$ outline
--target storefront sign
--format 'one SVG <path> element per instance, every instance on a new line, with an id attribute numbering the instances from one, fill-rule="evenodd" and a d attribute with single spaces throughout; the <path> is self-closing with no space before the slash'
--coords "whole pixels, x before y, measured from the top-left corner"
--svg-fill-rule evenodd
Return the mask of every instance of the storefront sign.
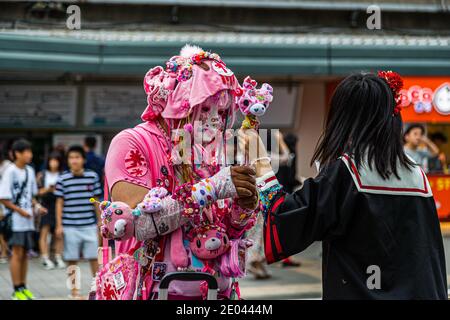
<path id="1" fill-rule="evenodd" d="M 447 123 L 450 122 L 450 77 L 404 77 L 404 88 L 402 91 L 402 117 L 405 122 L 427 122 L 434 123 L 443 122 Z"/>
<path id="2" fill-rule="evenodd" d="M 70 86 L 45 86 L 23 85 L 12 86 L 2 85 L 0 88 L 0 127 L 5 128 L 56 128 L 71 127 L 75 126 L 76 117 L 77 91 L 76 87 Z"/>
<path id="3" fill-rule="evenodd" d="M 141 122 L 140 117 L 147 105 L 147 99 L 144 90 L 141 86 L 114 86 L 90 86 L 85 89 L 84 125 L 90 127 L 98 127 L 121 128 L 133 126 Z"/>
<path id="4" fill-rule="evenodd" d="M 450 190 L 450 175 L 437 175 L 429 174 L 427 176 L 429 180 L 433 193 L 438 213 L 439 219 L 444 220 L 450 220 L 450 196 L 449 198 Z"/>

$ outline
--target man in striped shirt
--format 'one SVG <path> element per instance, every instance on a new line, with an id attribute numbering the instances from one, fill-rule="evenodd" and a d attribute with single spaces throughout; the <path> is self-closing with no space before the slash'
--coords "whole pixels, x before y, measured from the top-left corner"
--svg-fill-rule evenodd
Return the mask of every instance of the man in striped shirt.
<path id="1" fill-rule="evenodd" d="M 67 153 L 67 158 L 69 169 L 60 176 L 56 185 L 55 195 L 57 196 L 56 207 L 56 235 L 60 237 L 64 236 L 64 259 L 72 266 L 76 265 L 81 258 L 80 254 L 82 251 L 82 257 L 90 261 L 93 276 L 98 269 L 97 258 L 97 250 L 99 242 L 98 224 L 100 220 L 98 207 L 93 205 L 89 200 L 93 197 L 99 197 L 102 193 L 99 177 L 94 171 L 84 169 L 84 165 L 86 157 L 84 149 L 80 146 L 71 146 Z M 71 298 L 75 299 L 79 298 L 79 288 L 73 286 L 71 290 Z"/>

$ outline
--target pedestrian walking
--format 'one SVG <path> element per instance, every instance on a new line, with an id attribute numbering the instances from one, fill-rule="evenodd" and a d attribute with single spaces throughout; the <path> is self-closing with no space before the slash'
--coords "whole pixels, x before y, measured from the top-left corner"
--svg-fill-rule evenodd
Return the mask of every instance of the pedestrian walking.
<path id="1" fill-rule="evenodd" d="M 55 237 L 56 217 L 55 209 L 56 201 L 56 197 L 54 194 L 57 181 L 62 172 L 62 162 L 58 153 L 51 153 L 47 160 L 45 170 L 37 174 L 37 181 L 39 189 L 38 195 L 42 200 L 42 205 L 48 210 L 48 214 L 42 217 L 40 224 L 39 247 L 42 264 L 46 270 L 54 269 L 56 267 L 60 269 L 67 267 L 62 258 L 63 244 L 61 237 Z M 49 240 L 51 236 L 55 252 L 55 263 L 50 259 Z"/>
<path id="2" fill-rule="evenodd" d="M 81 146 L 71 146 L 67 152 L 67 162 L 70 170 L 60 175 L 56 184 L 55 196 L 57 197 L 56 204 L 56 235 L 60 238 L 64 238 L 64 260 L 71 266 L 76 266 L 82 257 L 90 262 L 92 276 L 96 273 L 98 268 L 97 257 L 97 250 L 99 243 L 99 234 L 97 225 L 99 221 L 99 210 L 90 202 L 90 198 L 99 197 L 102 193 L 98 175 L 93 171 L 84 168 L 86 158 L 84 150 Z M 69 298 L 74 299 L 80 299 L 79 289 L 73 286 Z"/>
<path id="3" fill-rule="evenodd" d="M 34 299 L 33 293 L 27 288 L 26 283 L 28 264 L 28 260 L 27 251 L 33 248 L 34 243 L 33 238 L 35 229 L 33 212 L 40 214 L 44 214 L 48 211 L 36 202 L 34 197 L 37 193 L 37 187 L 34 170 L 30 165 L 33 155 L 31 148 L 31 144 L 27 141 L 22 139 L 14 142 L 12 146 L 12 151 L 14 159 L 14 163 L 7 168 L 4 172 L 0 186 L 0 202 L 8 209 L 7 218 L 12 222 L 6 227 L 11 229 L 6 231 L 7 238 L 12 250 L 12 255 L 10 263 L 10 269 L 12 281 L 14 289 L 12 299 L 17 300 L 30 300 Z"/>

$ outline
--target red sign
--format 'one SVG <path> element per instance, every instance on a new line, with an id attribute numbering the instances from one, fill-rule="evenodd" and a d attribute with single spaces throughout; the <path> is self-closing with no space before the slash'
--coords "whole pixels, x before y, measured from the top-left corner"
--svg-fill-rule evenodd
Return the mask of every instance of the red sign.
<path id="1" fill-rule="evenodd" d="M 438 175 L 428 174 L 427 176 L 430 183 L 435 201 L 439 219 L 442 220 L 446 220 L 450 221 L 450 175 Z"/>
<path id="2" fill-rule="evenodd" d="M 403 77 L 404 83 L 404 88 L 401 92 L 402 96 L 402 118 L 404 122 L 411 122 L 450 123 L 450 76 L 448 77 Z M 326 94 L 327 98 L 327 107 L 334 90 L 340 81 L 334 81 L 327 84 Z"/>
<path id="3" fill-rule="evenodd" d="M 404 88 L 401 92 L 402 96 L 402 117 L 404 122 L 411 122 L 450 123 L 450 77 L 404 77 Z"/>

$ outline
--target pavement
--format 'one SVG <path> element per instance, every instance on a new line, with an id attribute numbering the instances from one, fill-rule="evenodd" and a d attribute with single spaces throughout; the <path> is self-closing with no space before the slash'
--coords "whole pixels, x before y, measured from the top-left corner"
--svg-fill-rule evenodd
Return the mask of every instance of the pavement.
<path id="1" fill-rule="evenodd" d="M 272 276 L 270 279 L 260 280 L 256 280 L 250 275 L 239 281 L 242 297 L 247 300 L 258 299 L 265 300 L 288 299 L 321 299 L 322 292 L 321 283 L 321 243 L 315 243 L 303 252 L 293 257 L 297 261 L 301 262 L 301 267 L 283 268 L 279 263 L 268 266 Z M 68 299 L 68 293 L 66 270 L 44 270 L 38 258 L 30 259 L 28 277 L 28 286 L 38 299 L 51 300 L 63 300 Z M 10 276 L 8 264 L 0 264 L 0 300 L 9 299 L 12 292 Z M 89 264 L 86 261 L 79 264 L 80 272 L 81 294 L 87 296 L 92 280 Z M 446 253 L 448 281 L 450 281 L 450 237 L 444 237 L 444 244 Z"/>
<path id="2" fill-rule="evenodd" d="M 321 299 L 321 271 L 320 244 L 316 243 L 302 253 L 295 256 L 294 259 L 301 262 L 301 266 L 292 268 L 284 268 L 279 264 L 275 264 L 268 267 L 273 277 L 263 280 L 256 280 L 250 275 L 239 281 L 242 297 L 249 300 L 254 299 Z M 38 299 L 49 300 L 63 300 L 68 299 L 67 279 L 66 270 L 44 270 L 38 258 L 34 258 L 29 261 L 28 286 Z M 0 264 L 0 300 L 10 299 L 12 292 L 11 282 L 9 270 L 9 264 Z M 79 264 L 81 277 L 80 278 L 81 289 L 80 293 L 87 296 L 92 280 L 89 263 L 83 262 Z"/>

